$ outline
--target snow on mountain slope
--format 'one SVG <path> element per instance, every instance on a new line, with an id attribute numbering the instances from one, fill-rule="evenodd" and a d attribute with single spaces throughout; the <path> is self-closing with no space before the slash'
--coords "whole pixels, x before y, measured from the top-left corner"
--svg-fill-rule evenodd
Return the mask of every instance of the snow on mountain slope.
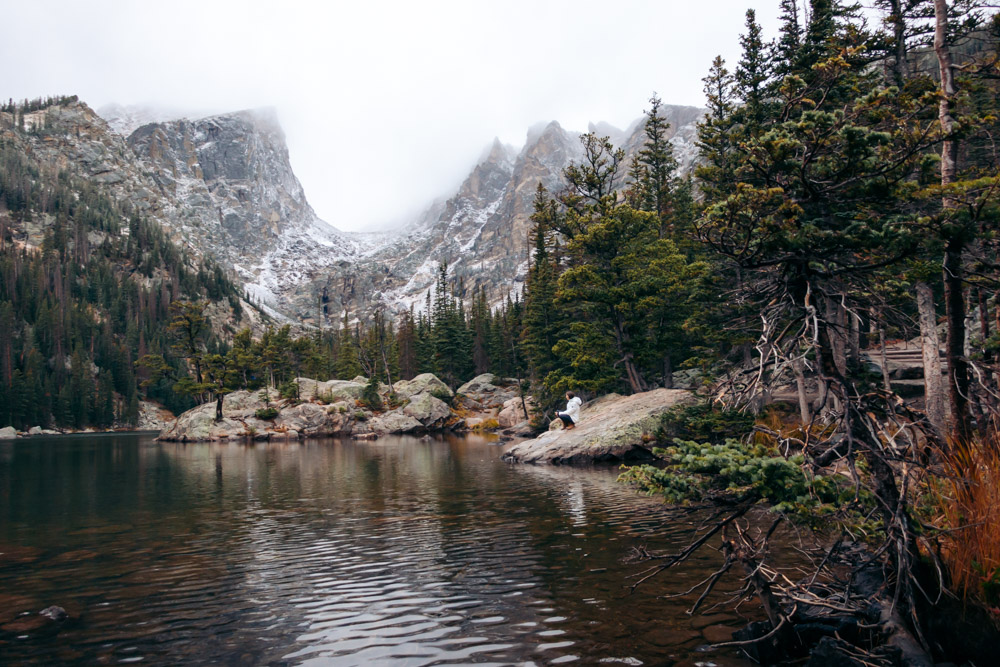
<path id="1" fill-rule="evenodd" d="M 363 319 L 379 308 L 393 311 L 422 305 L 442 263 L 448 263 L 450 275 L 462 281 L 466 296 L 483 286 L 494 303 L 521 289 L 526 275 L 533 199 L 538 182 L 554 193 L 562 187 L 562 169 L 583 156 L 578 133 L 565 130 L 556 121 L 531 127 L 520 151 L 495 140 L 452 196 L 435 200 L 423 214 L 399 230 L 366 234 L 341 232 L 317 217 L 290 165 L 283 133 L 273 110 L 240 111 L 197 119 L 165 119 L 170 113 L 117 108 L 105 109 L 112 123 L 123 132 L 132 129 L 126 141 L 84 104 L 53 110 L 55 134 L 64 127 L 59 144 L 45 144 L 55 160 L 75 164 L 79 170 L 120 198 L 127 198 L 139 212 L 160 222 L 178 240 L 195 252 L 217 258 L 238 276 L 250 294 L 295 321 L 335 326 L 344 313 Z M 703 112 L 699 108 L 666 106 L 661 109 L 672 127 L 670 138 L 683 173 L 690 169 L 696 154 L 695 125 Z M 623 130 L 601 123 L 588 128 L 625 148 L 628 160 L 644 145 L 643 118 Z"/>

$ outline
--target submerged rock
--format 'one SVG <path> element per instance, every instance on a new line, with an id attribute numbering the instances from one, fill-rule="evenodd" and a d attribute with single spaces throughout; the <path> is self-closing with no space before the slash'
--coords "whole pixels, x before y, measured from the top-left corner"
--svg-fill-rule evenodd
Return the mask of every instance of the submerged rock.
<path id="1" fill-rule="evenodd" d="M 504 460 L 527 463 L 577 463 L 618 462 L 653 458 L 647 441 L 659 426 L 660 415 L 675 405 L 695 402 L 695 395 L 685 390 L 659 389 L 626 397 L 612 394 L 583 405 L 580 420 L 574 429 L 568 430 L 559 428 L 517 445 L 503 455 Z"/>

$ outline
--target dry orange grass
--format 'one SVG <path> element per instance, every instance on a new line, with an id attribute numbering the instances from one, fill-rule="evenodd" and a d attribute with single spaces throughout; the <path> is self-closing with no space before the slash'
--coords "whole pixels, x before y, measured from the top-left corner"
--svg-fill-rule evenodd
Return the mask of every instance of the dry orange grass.
<path id="1" fill-rule="evenodd" d="M 992 606 L 1000 605 L 1000 434 L 993 432 L 988 438 L 961 442 L 952 442 L 949 451 L 941 456 L 945 474 L 941 483 L 937 485 L 936 505 L 948 530 L 942 537 L 942 558 L 948 569 L 954 589 L 966 597 L 977 597 Z"/>

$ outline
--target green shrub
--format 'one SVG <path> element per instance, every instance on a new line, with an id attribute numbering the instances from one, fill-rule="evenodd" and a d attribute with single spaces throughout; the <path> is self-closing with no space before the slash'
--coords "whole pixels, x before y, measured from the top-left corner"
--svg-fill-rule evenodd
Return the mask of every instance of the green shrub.
<path id="1" fill-rule="evenodd" d="M 255 417 L 261 420 L 273 420 L 278 416 L 280 411 L 276 408 L 272 407 L 267 407 L 259 409 L 255 412 Z"/>
<path id="2" fill-rule="evenodd" d="M 381 411 L 383 407 L 382 399 L 379 393 L 379 383 L 377 378 L 373 376 L 368 382 L 362 392 L 360 399 L 361 404 L 371 410 L 376 411 Z"/>
<path id="3" fill-rule="evenodd" d="M 354 418 L 358 421 L 365 421 L 368 419 L 368 415 L 365 411 L 361 410 L 354 411 Z"/>
<path id="4" fill-rule="evenodd" d="M 432 396 L 442 401 L 451 407 L 456 395 L 451 394 L 447 390 L 438 388 L 440 389 L 435 389 L 430 392 L 431 396 Z"/>
<path id="5" fill-rule="evenodd" d="M 833 513 L 853 500 L 854 490 L 848 479 L 835 475 L 812 474 L 805 466 L 801 455 L 784 458 L 774 446 L 748 445 L 731 439 L 722 444 L 707 444 L 678 440 L 674 446 L 653 451 L 667 459 L 666 467 L 643 465 L 626 468 L 619 480 L 635 485 L 650 495 L 662 495 L 668 502 L 681 503 L 725 499 L 735 503 L 750 500 L 764 501 L 777 511 L 820 522 L 823 516 Z"/>
<path id="6" fill-rule="evenodd" d="M 675 406 L 661 416 L 660 429 L 656 438 L 663 443 L 672 443 L 675 439 L 690 440 L 720 444 L 729 439 L 740 439 L 751 432 L 754 424 L 753 416 L 734 410 L 722 409 L 707 403 L 688 406 Z"/>
<path id="7" fill-rule="evenodd" d="M 282 398 L 286 399 L 297 400 L 299 397 L 299 385 L 295 380 L 290 380 L 279 386 L 279 393 Z"/>

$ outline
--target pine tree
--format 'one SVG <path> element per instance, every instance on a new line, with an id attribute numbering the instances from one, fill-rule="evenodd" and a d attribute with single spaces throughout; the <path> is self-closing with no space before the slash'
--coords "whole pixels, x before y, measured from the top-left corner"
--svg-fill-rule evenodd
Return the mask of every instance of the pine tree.
<path id="1" fill-rule="evenodd" d="M 674 220 L 674 192 L 677 186 L 676 172 L 678 165 L 673 153 L 673 147 L 665 135 L 670 126 L 660 114 L 661 100 L 654 94 L 649 100 L 650 108 L 646 113 L 645 132 L 646 140 L 635 159 L 636 164 L 640 166 L 639 177 L 637 184 L 641 201 L 639 208 L 656 213 L 660 220 L 660 237 L 672 233 Z"/>

